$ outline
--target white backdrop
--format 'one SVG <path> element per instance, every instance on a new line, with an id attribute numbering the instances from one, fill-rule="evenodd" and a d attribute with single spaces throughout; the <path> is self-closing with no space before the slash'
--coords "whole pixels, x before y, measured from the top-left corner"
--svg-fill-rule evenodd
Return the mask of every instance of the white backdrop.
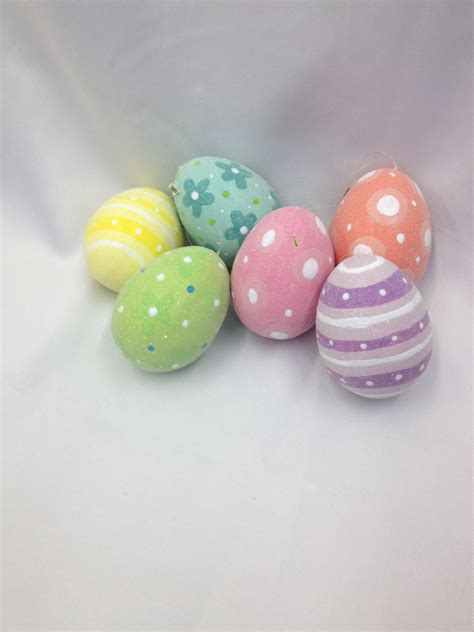
<path id="1" fill-rule="evenodd" d="M 4 630 L 218 630 L 466 630 L 470 628 L 471 579 L 471 393 L 470 302 L 472 179 L 471 129 L 472 9 L 470 2 L 308 2 L 15 2 L 2 4 L 3 386 L 3 582 Z M 108 196 L 131 186 L 150 185 L 165 189 L 179 164 L 197 155 L 220 155 L 241 161 L 266 176 L 286 202 L 310 207 L 326 220 L 370 150 L 388 151 L 424 191 L 434 221 L 434 253 L 429 272 L 419 285 L 433 316 L 435 340 L 432 365 L 419 385 L 404 396 L 385 402 L 359 400 L 331 382 L 317 356 L 313 332 L 285 344 L 261 339 L 245 330 L 231 313 L 213 347 L 199 362 L 180 372 L 161 376 L 144 373 L 125 362 L 112 343 L 109 325 L 114 296 L 88 278 L 81 252 L 81 237 L 89 216 Z M 381 156 L 370 165 L 387 166 Z"/>

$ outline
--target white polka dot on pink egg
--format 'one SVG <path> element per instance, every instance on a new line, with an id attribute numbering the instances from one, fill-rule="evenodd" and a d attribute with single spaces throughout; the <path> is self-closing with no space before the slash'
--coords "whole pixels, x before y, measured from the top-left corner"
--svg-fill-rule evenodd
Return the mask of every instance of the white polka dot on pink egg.
<path id="1" fill-rule="evenodd" d="M 300 335 L 314 326 L 317 302 L 322 285 L 334 266 L 334 253 L 328 232 L 323 222 L 310 211 L 301 207 L 284 207 L 270 213 L 261 219 L 246 239 L 233 266 L 231 280 L 234 297 L 234 307 L 239 318 L 252 332 L 276 340 L 287 340 Z"/>

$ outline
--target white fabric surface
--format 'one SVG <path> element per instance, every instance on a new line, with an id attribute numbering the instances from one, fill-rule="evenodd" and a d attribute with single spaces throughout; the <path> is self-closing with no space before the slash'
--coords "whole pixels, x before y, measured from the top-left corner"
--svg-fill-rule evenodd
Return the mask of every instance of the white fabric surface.
<path id="1" fill-rule="evenodd" d="M 4 629 L 199 630 L 466 630 L 470 628 L 471 582 L 471 357 L 470 336 L 472 172 L 471 137 L 472 8 L 470 2 L 259 2 L 3 2 L 2 84 L 3 88 L 3 551 Z M 213 154 L 237 159 L 266 176 L 287 203 L 306 205 L 329 222 L 332 208 L 371 149 L 388 151 L 424 191 L 434 221 L 434 253 L 429 271 L 419 286 L 432 313 L 435 339 L 432 365 L 416 389 L 389 402 L 363 401 L 343 391 L 323 372 L 312 333 L 283 344 L 254 337 L 230 313 L 216 342 L 200 361 L 180 373 L 149 375 L 126 363 L 112 344 L 109 325 L 114 296 L 89 279 L 81 253 L 81 237 L 89 216 L 106 197 L 131 186 L 150 185 L 165 189 L 179 164 L 197 155 Z M 380 155 L 369 166 L 387 166 Z"/>

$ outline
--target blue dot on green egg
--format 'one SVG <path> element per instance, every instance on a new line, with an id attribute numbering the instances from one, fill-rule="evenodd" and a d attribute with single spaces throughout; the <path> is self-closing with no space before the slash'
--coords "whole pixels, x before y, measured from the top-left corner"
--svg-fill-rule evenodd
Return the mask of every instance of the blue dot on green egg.
<path id="1" fill-rule="evenodd" d="M 202 344 L 201 347 L 203 349 L 205 349 L 208 345 L 208 343 L 206 342 Z"/>
<path id="2" fill-rule="evenodd" d="M 195 292 L 195 287 L 193 285 L 189 285 L 188 287 L 187 285 L 187 292 L 191 294 Z"/>
<path id="3" fill-rule="evenodd" d="M 148 344 L 147 350 L 151 352 L 152 352 L 156 349 L 155 348 L 154 346 L 150 344 L 149 346 Z"/>

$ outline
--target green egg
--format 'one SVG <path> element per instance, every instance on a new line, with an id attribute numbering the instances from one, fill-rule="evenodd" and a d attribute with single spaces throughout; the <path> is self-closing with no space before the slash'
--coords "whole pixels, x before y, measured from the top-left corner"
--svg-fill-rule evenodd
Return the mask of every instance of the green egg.
<path id="1" fill-rule="evenodd" d="M 165 372 L 176 370 L 190 364 L 202 355 L 213 341 L 223 322 L 229 305 L 229 274 L 221 258 L 213 251 L 203 247 L 191 246 L 172 250 L 153 260 L 127 282 L 118 295 L 112 315 L 112 333 L 115 342 L 127 359 L 148 371 Z"/>
<path id="2" fill-rule="evenodd" d="M 170 185 L 179 216 L 188 235 L 193 243 L 198 243 L 217 252 L 225 262 L 227 266 L 231 267 L 238 250 L 249 233 L 260 219 L 269 212 L 281 207 L 281 202 L 271 186 L 260 176 L 252 170 L 234 161 L 216 157 L 199 157 L 189 161 L 180 167 L 174 182 Z"/>

